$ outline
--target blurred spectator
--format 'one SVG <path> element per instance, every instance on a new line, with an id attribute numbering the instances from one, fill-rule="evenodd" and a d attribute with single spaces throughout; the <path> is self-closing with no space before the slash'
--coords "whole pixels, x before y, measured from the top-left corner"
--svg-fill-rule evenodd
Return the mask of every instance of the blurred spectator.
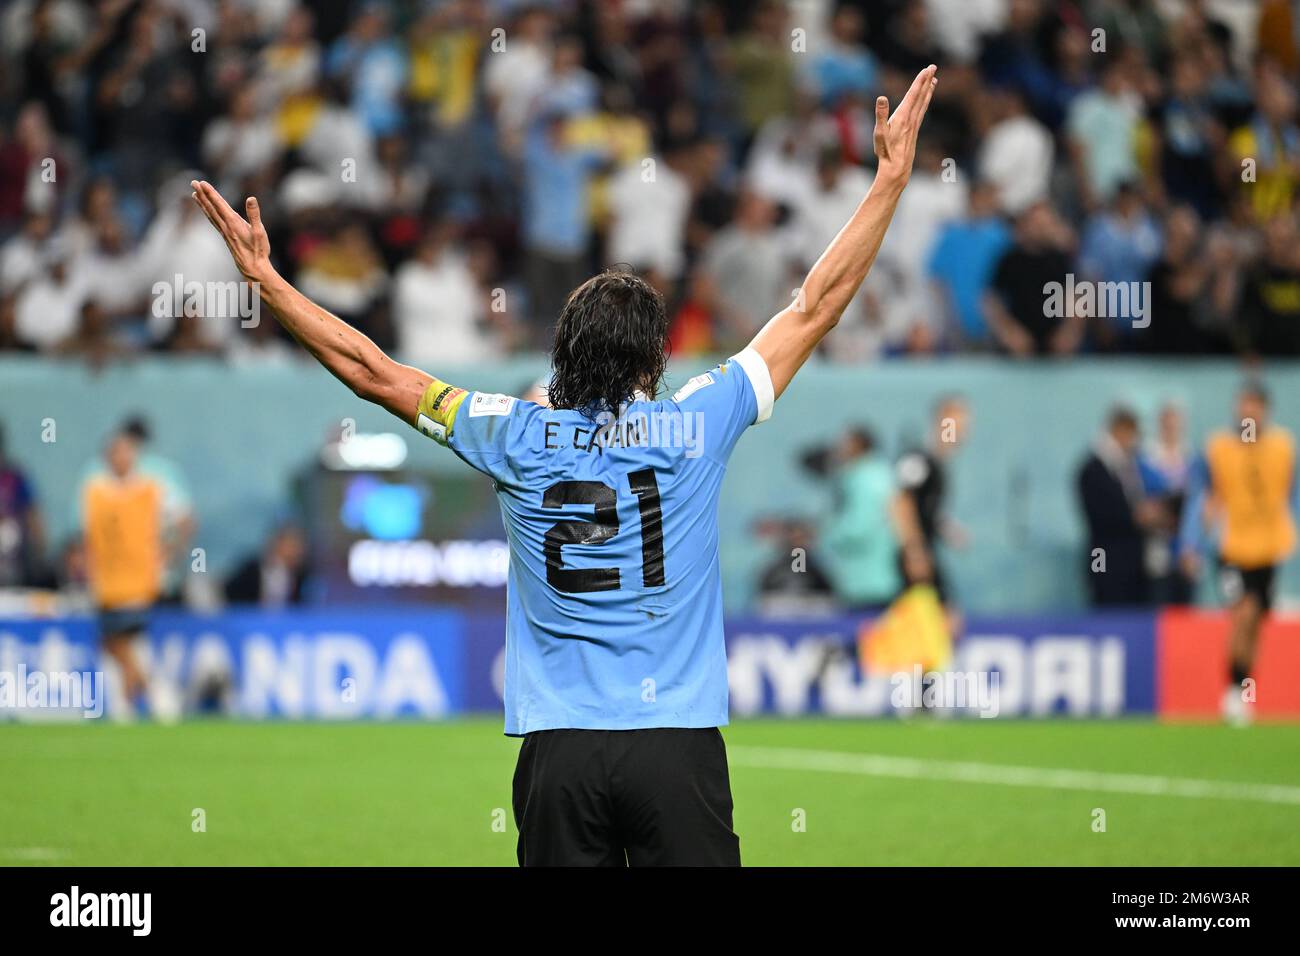
<path id="1" fill-rule="evenodd" d="M 1221 3 L 1130 0 L 892 0 L 880 3 L 481 4 L 475 0 L 337 5 L 42 0 L 9 5 L 0 32 L 11 67 L 0 74 L 0 349 L 56 349 L 97 362 L 141 349 L 251 359 L 283 357 L 286 336 L 214 316 L 140 312 L 156 283 L 226 283 L 238 279 L 223 246 L 188 198 L 194 175 L 216 180 L 234 201 L 256 192 L 286 276 L 316 283 L 348 317 L 382 338 L 393 334 L 398 274 L 420 275 L 424 237 L 435 223 L 455 223 L 494 350 L 541 348 L 569 290 L 610 259 L 629 260 L 665 289 L 675 317 L 674 341 L 695 349 L 729 344 L 789 298 L 789 275 L 804 270 L 869 186 L 874 96 L 897 102 L 915 70 L 936 61 L 941 79 L 911 182 L 876 266 L 824 357 L 848 362 L 944 349 L 1002 348 L 1015 353 L 1074 351 L 1081 343 L 1072 322 L 1026 318 L 1029 283 L 1004 274 L 999 300 L 1032 342 L 982 312 L 991 259 L 1002 255 L 1007 233 L 988 203 L 1012 219 L 1049 200 L 1061 221 L 1049 246 L 1072 260 L 1075 234 L 1082 236 L 1078 273 L 1095 281 L 1152 281 L 1152 327 L 1123 336 L 1124 322 L 1096 327 L 1087 347 L 1291 355 L 1283 290 L 1291 267 L 1265 231 L 1284 233 L 1295 210 L 1300 161 L 1294 16 L 1283 0 L 1233 12 Z M 1152 258 L 1149 239 L 1157 221 L 1173 246 Z M 755 230 L 747 192 L 771 204 Z M 1135 186 L 1143 209 L 1131 214 L 1124 186 Z M 510 290 L 483 312 L 486 289 Z M 742 248 L 765 264 L 739 263 Z"/>
<path id="2" fill-rule="evenodd" d="M 170 88 L 170 80 L 183 69 L 182 60 L 195 62 L 189 48 L 191 27 L 178 28 L 178 18 L 162 4 L 132 4 L 122 38 L 116 36 L 103 48 L 103 61 L 92 70 L 94 138 L 102 146 L 112 151 L 117 182 L 129 190 L 146 189 L 156 169 L 160 151 L 178 146 L 191 132 L 183 128 L 175 138 L 171 137 L 173 115 L 168 98 L 159 93 Z M 122 8 L 124 4 L 106 4 Z"/>
<path id="3" fill-rule="evenodd" d="M 1228 142 L 1229 151 L 1236 161 L 1234 173 L 1240 184 L 1239 188 L 1260 221 L 1268 220 L 1291 209 L 1300 175 L 1300 129 L 1296 123 L 1296 93 L 1291 83 L 1271 65 L 1264 64 L 1256 71 L 1257 110 L 1250 122 L 1233 133 Z"/>
<path id="4" fill-rule="evenodd" d="M 25 587 L 34 585 L 43 578 L 44 526 L 33 487 L 23 471 L 6 453 L 4 432 L 0 430 L 0 587 Z"/>
<path id="5" fill-rule="evenodd" d="M 769 119 L 760 129 L 748 153 L 746 176 L 746 186 L 773 202 L 797 209 L 814 187 L 814 180 L 819 154 L 836 138 L 833 124 L 827 115 L 816 108 L 816 99 L 810 95 L 801 95 L 796 98 L 793 112 Z"/>
<path id="6" fill-rule="evenodd" d="M 1046 199 L 1053 166 L 1054 146 L 1050 132 L 1027 111 L 1023 94 L 1012 88 L 994 88 L 984 96 L 980 114 L 981 121 L 986 117 L 989 124 L 978 153 L 977 171 L 980 178 L 998 187 L 1002 210 L 1011 215 L 1017 215 L 1031 206 Z"/>
<path id="7" fill-rule="evenodd" d="M 256 79 L 256 86 L 259 108 L 269 112 L 277 110 L 285 100 L 308 95 L 317 83 L 321 66 L 321 50 L 313 35 L 314 17 L 306 5 L 294 5 L 284 21 L 279 35 L 261 51 Z"/>
<path id="8" fill-rule="evenodd" d="M 91 300 L 87 300 L 80 306 L 80 314 L 75 329 L 52 348 L 50 352 L 56 356 L 82 359 L 90 369 L 98 371 L 114 359 L 127 355 L 129 351 L 113 333 L 111 318 L 102 306 Z"/>
<path id="9" fill-rule="evenodd" d="M 1100 303 L 1104 297 L 1098 293 L 1090 327 L 1095 347 L 1113 350 L 1125 343 L 1134 335 L 1134 322 L 1141 324 L 1152 318 L 1150 297 L 1142 293 L 1142 285 L 1161 251 L 1161 236 L 1159 228 L 1135 186 L 1130 183 L 1120 183 L 1108 207 L 1092 217 L 1084 228 L 1079 248 L 1079 270 L 1083 279 L 1095 283 L 1119 283 L 1129 290 L 1128 294 L 1116 298 L 1117 314 L 1101 314 Z"/>
<path id="10" fill-rule="evenodd" d="M 603 151 L 571 146 L 566 142 L 564 122 L 558 115 L 541 118 L 529 132 L 523 163 L 524 187 L 523 229 L 530 310 L 534 323 L 534 342 L 540 345 L 546 341 L 547 331 L 557 318 L 570 291 L 586 278 L 586 256 L 590 225 L 586 205 L 588 183 L 593 171 L 606 160 Z"/>
<path id="11" fill-rule="evenodd" d="M 255 605 L 265 608 L 280 608 L 303 603 L 306 560 L 306 542 L 300 529 L 290 524 L 278 529 L 270 538 L 261 553 L 247 558 L 228 579 L 224 589 L 227 602 L 239 605 Z"/>
<path id="12" fill-rule="evenodd" d="M 432 226 L 419 246 L 415 257 L 400 267 L 395 276 L 393 302 L 395 332 L 398 348 L 404 360 L 420 365 L 468 363 L 490 360 L 499 350 L 485 328 L 484 298 L 465 254 L 452 245 L 453 231 L 449 223 Z"/>
<path id="13" fill-rule="evenodd" d="M 210 123 L 203 136 L 201 154 L 214 182 L 227 192 L 238 192 L 243 179 L 257 172 L 275 160 L 282 146 L 271 118 L 258 112 L 255 86 L 242 86 L 233 91 L 226 114 Z"/>
<path id="14" fill-rule="evenodd" d="M 554 25 L 549 12 L 539 7 L 524 7 L 505 33 L 504 42 L 490 47 L 486 55 L 483 76 L 484 89 L 495 112 L 502 136 L 509 142 L 516 140 L 528 124 L 537 99 L 547 87 L 552 61 L 551 37 L 554 31 Z"/>
<path id="15" fill-rule="evenodd" d="M 1262 256 L 1246 273 L 1242 280 L 1241 299 L 1239 311 L 1245 349 L 1251 353 L 1275 357 L 1300 357 L 1300 247 L 1295 214 L 1288 212 L 1277 216 L 1264 226 L 1265 243 Z"/>
<path id="16" fill-rule="evenodd" d="M 874 57 L 862 42 L 865 24 L 860 10 L 850 4 L 840 4 L 832 14 L 829 38 L 812 60 L 811 79 L 824 107 L 835 107 L 845 95 L 866 96 L 877 86 L 877 69 Z"/>
<path id="17" fill-rule="evenodd" d="M 963 63 L 969 63 L 978 57 L 982 38 L 997 33 L 1006 20 L 1008 0 L 924 0 L 928 13 L 927 21 L 939 46 L 948 58 Z"/>
<path id="18" fill-rule="evenodd" d="M 859 167 L 846 163 L 837 144 L 823 147 L 816 166 L 816 177 L 809 193 L 795 210 L 793 228 L 796 270 L 801 274 L 810 268 L 855 210 L 870 186 L 871 177 Z M 861 290 L 845 310 L 840 324 L 846 330 L 856 324 L 861 328 L 865 320 L 864 295 Z M 835 348 L 848 348 L 847 335 L 827 344 Z M 873 333 L 870 348 L 881 348 L 880 336 Z M 780 302 L 782 308 L 788 303 Z"/>
<path id="19" fill-rule="evenodd" d="M 1197 60 L 1186 53 L 1174 58 L 1170 83 L 1170 94 L 1163 108 L 1161 174 L 1165 190 L 1172 201 L 1189 203 L 1202 218 L 1217 216 L 1221 205 L 1215 159 L 1225 145 L 1225 134 L 1213 111 L 1208 95 L 1208 79 Z"/>
<path id="20" fill-rule="evenodd" d="M 1179 560 L 1181 549 L 1177 534 L 1186 500 L 1192 463 L 1192 453 L 1186 438 L 1186 413 L 1180 404 L 1168 401 L 1158 411 L 1156 435 L 1139 457 L 1144 493 L 1159 500 L 1163 508 L 1165 520 L 1148 537 L 1146 566 L 1151 580 L 1153 601 L 1158 604 L 1189 604 L 1193 600 L 1195 580 L 1187 575 Z"/>
<path id="21" fill-rule="evenodd" d="M 1215 253 L 1209 246 L 1195 212 L 1189 206 L 1177 206 L 1170 210 L 1164 221 L 1162 255 L 1149 272 L 1152 325 L 1137 334 L 1139 349 L 1157 354 L 1191 354 L 1221 352 L 1228 348 L 1227 340 L 1218 324 L 1219 308 L 1227 295 L 1236 291 L 1230 284 L 1225 291 L 1223 280 L 1216 281 Z M 1220 259 L 1225 245 L 1221 239 L 1217 244 Z"/>
<path id="22" fill-rule="evenodd" d="M 144 320 L 148 304 L 147 292 L 149 285 L 140 273 L 140 261 L 122 223 L 110 213 L 99 220 L 91 245 L 78 256 L 74 268 L 90 302 L 103 311 L 110 326 L 123 326 L 139 340 L 145 335 Z"/>
<path id="23" fill-rule="evenodd" d="M 1146 533 L 1162 521 L 1162 511 L 1158 503 L 1146 498 L 1137 456 L 1140 433 L 1137 417 L 1127 408 L 1116 408 L 1109 415 L 1105 428 L 1095 441 L 1078 474 L 1078 495 L 1087 526 L 1087 539 L 1084 565 L 1091 602 L 1095 607 L 1134 606 L 1145 604 L 1149 596 L 1149 581 L 1146 566 Z"/>
<path id="24" fill-rule="evenodd" d="M 985 80 L 993 87 L 1018 90 L 1024 96 L 1038 102 L 1045 99 L 1052 82 L 1050 38 L 1056 25 L 1050 5 L 1040 0 L 1004 0 L 1004 10 L 997 15 L 999 29 L 983 38 L 979 55 L 980 70 Z"/>
<path id="25" fill-rule="evenodd" d="M 1136 150 L 1137 127 L 1142 115 L 1142 101 L 1132 87 L 1125 62 L 1113 55 L 1103 65 L 1099 86 L 1075 98 L 1066 120 L 1070 150 L 1085 208 L 1094 209 L 1109 202 L 1121 185 L 1133 182 L 1139 174 Z"/>
<path id="26" fill-rule="evenodd" d="M 58 248 L 66 248 L 66 242 L 56 247 L 54 240 L 54 219 L 50 214 L 33 212 L 26 216 L 21 230 L 0 246 L 0 296 L 14 296 L 28 283 L 42 277 L 49 260 Z"/>
<path id="27" fill-rule="evenodd" d="M 111 223 L 119 226 L 125 231 L 127 244 L 133 244 L 136 233 L 127 223 L 120 208 L 117 190 L 111 178 L 101 175 L 89 180 L 83 187 L 77 209 L 67 216 L 59 232 L 60 238 L 68 244 L 74 255 L 81 255 L 95 248 L 101 240 L 104 228 Z"/>
<path id="28" fill-rule="evenodd" d="M 410 95 L 412 103 L 429 109 L 432 122 L 443 131 L 459 131 L 470 118 L 476 95 L 475 82 L 483 46 L 489 39 L 486 24 L 487 8 L 474 0 L 449 0 L 443 3 L 427 7 L 424 15 L 412 24 L 408 33 L 410 44 Z"/>
<path id="29" fill-rule="evenodd" d="M 733 42 L 728 56 L 739 95 L 739 111 L 743 129 L 751 137 L 770 119 L 790 112 L 795 87 L 792 54 L 792 39 L 786 24 L 786 11 L 782 5 L 771 0 L 760 0 L 751 13 L 748 27 Z"/>
<path id="30" fill-rule="evenodd" d="M 1013 244 L 1001 258 L 995 270 L 991 289 L 983 298 L 984 319 L 999 346 L 1012 356 L 1020 358 L 1051 354 L 1071 354 L 1079 349 L 1084 331 L 1084 319 L 1066 293 L 1070 262 L 1067 252 L 1071 239 L 1067 228 L 1045 202 L 1028 208 L 1016 221 Z M 1048 290 L 1054 286 L 1060 290 L 1053 303 Z"/>
<path id="31" fill-rule="evenodd" d="M 68 156 L 57 141 L 45 108 L 40 102 L 32 101 L 22 106 L 13 122 L 13 136 L 7 141 L 0 137 L 0 237 L 4 237 L 23 217 L 24 213 L 53 214 L 57 212 L 60 190 L 73 178 L 73 170 Z"/>
<path id="32" fill-rule="evenodd" d="M 15 337 L 25 345 L 41 351 L 51 351 L 73 335 L 80 325 L 82 310 L 89 293 L 73 266 L 67 243 L 57 242 L 47 251 L 45 271 L 24 285 L 15 302 Z"/>
<path id="33" fill-rule="evenodd" d="M 140 246 L 140 267 L 146 293 L 156 283 L 172 284 L 179 275 L 184 283 L 224 283 L 240 281 L 240 277 L 222 240 L 190 197 L 189 181 L 194 177 L 188 173 L 180 173 L 159 190 L 159 210 Z M 155 344 L 164 345 L 178 332 L 178 317 L 184 303 L 173 301 L 171 311 L 155 306 L 149 311 L 149 337 Z M 238 319 L 212 316 L 203 318 L 196 327 L 202 341 L 214 348 L 225 346 L 238 327 Z"/>
<path id="34" fill-rule="evenodd" d="M 968 187 L 951 159 L 946 160 L 933 139 L 923 138 L 918 144 L 915 164 L 912 177 L 897 206 L 890 229 L 882 243 L 874 269 L 890 270 L 897 278 L 897 287 L 887 306 L 896 318 L 885 324 L 907 331 L 919 325 L 928 326 L 936 335 L 942 330 L 926 275 L 930 254 L 944 226 L 965 216 L 969 200 Z"/>
<path id="35" fill-rule="evenodd" d="M 969 348 L 985 348 L 991 343 L 982 310 L 982 301 L 992 281 L 996 267 L 1011 240 L 1011 230 L 997 213 L 997 190 L 992 184 L 980 180 L 971 190 L 968 213 L 965 217 L 947 222 L 940 229 L 929 255 L 928 273 L 937 286 L 940 309 L 945 316 L 946 336 L 952 344 Z"/>
<path id="36" fill-rule="evenodd" d="M 1105 34 L 1112 49 L 1123 46 L 1140 50 L 1146 63 L 1162 64 L 1165 58 L 1167 41 L 1166 28 L 1156 4 L 1149 3 L 1144 0 L 1111 0 L 1105 3 L 1096 5 L 1096 20 Z"/>
<path id="37" fill-rule="evenodd" d="M 324 95 L 311 112 L 299 146 L 301 157 L 309 163 L 320 176 L 313 181 L 320 192 L 320 206 L 341 202 L 354 209 L 365 209 L 371 206 L 381 185 L 374 134 L 359 114 L 349 108 L 346 98 L 346 88 L 340 81 L 325 85 Z M 298 169 L 286 176 L 283 185 L 288 190 L 290 180 L 308 170 Z"/>
<path id="38" fill-rule="evenodd" d="M 775 227 L 777 211 L 773 203 L 756 193 L 744 191 L 739 198 L 733 222 L 714 236 L 705 251 L 701 269 L 716 291 L 718 306 L 726 326 L 726 341 L 746 342 L 777 312 L 789 303 L 794 282 L 790 278 L 785 247 Z"/>
<path id="39" fill-rule="evenodd" d="M 759 611 L 764 614 L 779 615 L 824 613 L 834 609 L 834 591 L 831 579 L 811 550 L 814 542 L 814 532 L 807 522 L 796 519 L 763 521 L 756 530 L 756 537 L 773 539 L 777 553 L 759 574 Z"/>
<path id="40" fill-rule="evenodd" d="M 702 269 L 694 274 L 671 321 L 669 331 L 669 354 L 680 357 L 698 356 L 726 347 L 733 339 L 725 327 L 729 314 L 719 299 L 716 284 L 708 272 Z M 738 335 L 736 341 L 744 338 Z"/>
<path id="41" fill-rule="evenodd" d="M 682 162 L 683 150 L 678 150 L 666 157 L 651 156 L 639 162 L 627 164 L 610 178 L 608 190 L 611 217 L 606 258 L 609 262 L 630 264 L 636 269 L 645 271 L 654 270 L 669 281 L 676 281 L 683 272 L 686 223 L 691 204 L 691 191 L 686 179 L 674 168 Z"/>
<path id="42" fill-rule="evenodd" d="M 398 131 L 402 128 L 401 95 L 406 79 L 407 64 L 404 46 L 391 33 L 389 5 L 372 1 L 364 4 L 347 32 L 332 45 L 326 57 L 325 67 L 328 74 L 335 78 L 346 76 L 352 91 L 351 106 L 373 136 L 384 136 Z"/>
<path id="43" fill-rule="evenodd" d="M 944 59 L 941 48 L 935 39 L 927 5 L 921 0 L 902 0 L 896 12 L 887 22 L 884 30 L 875 38 L 874 45 L 885 65 L 897 71 L 902 77 L 910 77 L 931 64 L 943 65 Z"/>
<path id="44" fill-rule="evenodd" d="M 371 236 L 362 224 L 347 224 L 333 236 L 313 249 L 304 259 L 298 278 L 298 285 L 303 294 L 381 343 L 390 340 L 387 324 L 378 310 L 382 307 L 389 280 Z"/>
<path id="45" fill-rule="evenodd" d="M 583 67 L 583 48 L 579 38 L 570 35 L 560 37 L 554 44 L 549 72 L 544 89 L 538 95 L 534 109 L 542 113 L 554 113 L 568 117 L 588 115 L 598 107 L 599 87 L 593 75 Z"/>

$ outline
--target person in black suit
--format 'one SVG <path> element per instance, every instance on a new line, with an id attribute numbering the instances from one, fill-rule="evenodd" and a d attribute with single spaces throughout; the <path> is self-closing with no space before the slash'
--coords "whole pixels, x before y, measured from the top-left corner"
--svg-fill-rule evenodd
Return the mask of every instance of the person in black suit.
<path id="1" fill-rule="evenodd" d="M 1130 409 L 1116 408 L 1109 415 L 1106 427 L 1094 444 L 1078 473 L 1078 490 L 1088 529 L 1085 565 L 1091 603 L 1096 607 L 1137 606 L 1149 601 L 1149 581 L 1145 563 L 1146 533 L 1160 522 L 1159 503 L 1145 498 L 1137 455 L 1140 432 L 1138 419 Z"/>
<path id="2" fill-rule="evenodd" d="M 302 532 L 296 526 L 286 525 L 278 529 L 269 540 L 261 553 L 249 557 L 226 582 L 225 595 L 228 603 L 273 608 L 302 604 L 304 590 L 306 546 Z"/>

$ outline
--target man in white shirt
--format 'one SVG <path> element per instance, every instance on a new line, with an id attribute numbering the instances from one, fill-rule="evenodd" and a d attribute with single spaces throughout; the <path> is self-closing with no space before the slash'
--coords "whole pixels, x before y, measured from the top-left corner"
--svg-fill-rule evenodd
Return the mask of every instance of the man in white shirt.
<path id="1" fill-rule="evenodd" d="M 415 257 L 403 264 L 394 275 L 393 316 L 399 351 L 405 361 L 417 363 L 440 361 L 446 364 L 461 364 L 487 361 L 499 353 L 497 345 L 481 328 L 484 306 L 483 294 L 464 255 L 451 244 L 450 227 L 442 225 L 433 227 L 422 242 Z"/>
<path id="2" fill-rule="evenodd" d="M 1015 216 L 1047 197 L 1053 165 L 1054 146 L 1050 132 L 1029 114 L 1021 92 L 1011 88 L 991 90 L 989 107 L 997 119 L 989 130 L 979 151 L 977 161 L 978 177 L 997 185 L 1003 210 L 1008 215 Z"/>
<path id="3" fill-rule="evenodd" d="M 856 208 L 872 183 L 872 177 L 863 169 L 845 162 L 837 144 L 823 149 L 819 158 L 814 187 L 795 211 L 792 237 L 794 257 L 802 268 L 810 267 L 839 231 L 843 224 Z M 859 293 L 848 303 L 842 321 L 846 327 L 864 318 L 864 296 Z"/>
<path id="4" fill-rule="evenodd" d="M 640 269 L 653 269 L 669 281 L 680 277 L 684 264 L 683 247 L 687 220 L 691 205 L 691 190 L 685 179 L 664 158 L 655 156 L 625 164 L 611 179 L 608 186 L 608 196 L 612 219 L 609 231 L 607 254 L 609 261 L 628 263 Z"/>

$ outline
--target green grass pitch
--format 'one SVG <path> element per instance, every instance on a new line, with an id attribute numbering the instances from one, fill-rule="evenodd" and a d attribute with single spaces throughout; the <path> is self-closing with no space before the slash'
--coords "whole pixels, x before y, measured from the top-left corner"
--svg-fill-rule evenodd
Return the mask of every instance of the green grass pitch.
<path id="1" fill-rule="evenodd" d="M 835 720 L 743 720 L 726 729 L 743 860 L 748 865 L 1300 865 L 1300 726 L 1227 727 L 1130 722 L 839 721 Z M 501 736 L 499 720 L 483 718 L 448 722 L 378 724 L 188 722 L 175 726 L 90 724 L 71 726 L 0 725 L 0 865 L 513 865 L 516 832 L 509 814 L 510 779 L 519 742 Z M 1220 782 L 1188 796 L 1163 791 L 1173 778 Z M 975 765 L 976 779 L 953 779 L 951 770 Z M 202 809 L 207 831 L 194 832 L 194 811 Z M 1105 812 L 1105 832 L 1094 831 L 1097 809 Z M 874 755 L 861 763 L 835 754 Z M 1243 791 L 1222 784 L 1264 785 Z"/>

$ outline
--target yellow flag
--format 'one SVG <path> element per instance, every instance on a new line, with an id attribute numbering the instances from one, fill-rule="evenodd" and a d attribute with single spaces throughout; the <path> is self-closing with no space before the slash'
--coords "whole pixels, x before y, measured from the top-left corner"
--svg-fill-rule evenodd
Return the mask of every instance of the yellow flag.
<path id="1" fill-rule="evenodd" d="M 909 588 L 895 600 L 883 614 L 873 622 L 864 622 L 858 633 L 859 661 L 864 671 L 876 673 L 893 673 L 912 670 L 918 663 L 924 671 L 943 670 L 949 666 L 952 655 L 952 642 L 945 613 L 933 585 L 919 584 Z"/>

